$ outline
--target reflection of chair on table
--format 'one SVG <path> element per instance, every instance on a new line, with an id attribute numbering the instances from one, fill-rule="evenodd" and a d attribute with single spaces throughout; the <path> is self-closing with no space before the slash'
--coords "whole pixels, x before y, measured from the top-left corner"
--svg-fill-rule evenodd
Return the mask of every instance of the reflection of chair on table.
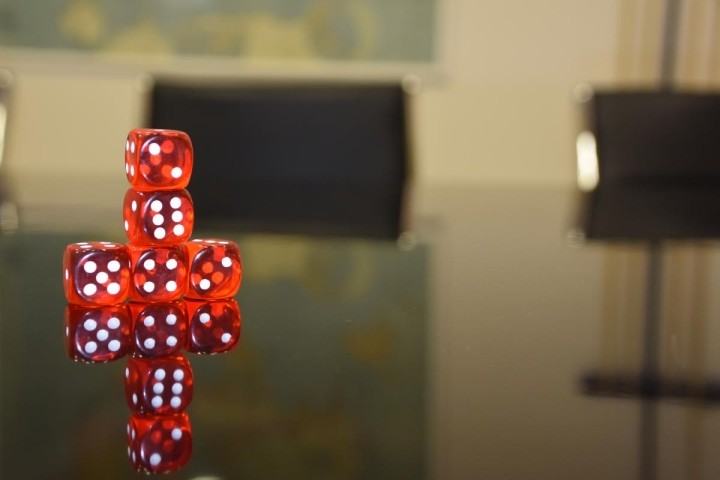
<path id="1" fill-rule="evenodd" d="M 301 84 L 202 86 L 157 82 L 152 95 L 151 127 L 186 130 L 193 140 L 196 161 L 190 187 L 195 203 L 199 227 L 218 225 L 234 227 L 243 231 L 343 235 L 393 239 L 401 233 L 406 182 L 408 174 L 406 139 L 406 98 L 400 84 L 353 85 L 345 84 Z"/>
<path id="2" fill-rule="evenodd" d="M 606 375 L 591 375 L 586 380 L 586 388 L 590 393 L 680 397 L 699 396 L 709 400 L 719 400 L 720 384 L 690 386 L 676 380 L 665 382 L 657 367 L 660 296 L 662 278 L 662 241 L 667 240 L 694 240 L 720 237 L 720 164 L 712 155 L 717 143 L 717 125 L 720 118 L 720 95 L 683 94 L 666 92 L 596 93 L 588 104 L 588 129 L 578 136 L 578 178 L 583 193 L 581 227 L 585 237 L 591 240 L 609 240 L 640 241 L 649 244 L 648 273 L 645 304 L 644 356 L 641 377 L 635 381 L 625 373 L 609 379 Z"/>

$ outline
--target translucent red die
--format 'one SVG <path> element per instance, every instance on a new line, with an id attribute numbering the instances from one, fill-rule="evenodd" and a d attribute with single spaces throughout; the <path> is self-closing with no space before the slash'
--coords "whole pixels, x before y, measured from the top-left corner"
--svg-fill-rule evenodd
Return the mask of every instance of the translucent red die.
<path id="1" fill-rule="evenodd" d="M 139 472 L 155 474 L 168 473 L 179 469 L 187 463 L 192 453 L 192 435 L 188 414 L 184 413 L 164 416 L 146 416 L 132 415 L 129 420 L 127 428 L 128 456 L 133 468 Z"/>
<path id="2" fill-rule="evenodd" d="M 185 132 L 170 130 L 142 129 L 134 129 L 129 132 L 125 146 L 125 169 L 128 180 L 133 187 L 138 190 L 173 190 L 185 188 L 188 184 L 191 176 L 193 163 L 193 148 L 189 137 Z"/>
<path id="3" fill-rule="evenodd" d="M 181 412 L 186 409 L 192 400 L 193 392 L 193 373 L 187 358 L 181 355 L 174 355 L 166 357 L 148 358 L 134 357 L 129 359 L 125 372 L 125 392 L 128 405 L 134 413 L 154 415 L 167 415 Z"/>
<path id="4" fill-rule="evenodd" d="M 121 303 L 127 298 L 129 290 L 130 262 L 128 251 L 125 245 L 112 242 L 81 242 L 68 245 L 65 250 L 63 258 L 63 284 L 66 297 L 69 303 L 90 306 L 111 305 Z"/>
<path id="5" fill-rule="evenodd" d="M 205 239 L 203 240 L 193 240 L 187 243 L 187 247 L 190 260 L 189 275 L 189 287 L 186 294 L 188 298 L 205 299 L 218 299 L 232 297 L 239 289 L 242 276 L 242 269 L 240 253 L 237 245 L 232 241 L 213 239 Z"/>
<path id="6" fill-rule="evenodd" d="M 114 306 L 88 307 L 76 305 L 67 305 L 64 319 L 66 353 L 72 360 L 89 363 L 100 363 L 114 361 L 128 354 L 131 350 L 130 334 L 131 324 L 126 306 L 122 304 Z"/>
<path id="7" fill-rule="evenodd" d="M 186 248 L 182 245 L 156 246 L 152 247 L 128 245 L 131 263 L 131 280 L 132 286 L 129 296 L 131 300 L 146 302 L 166 302 L 179 299 L 186 293 L 188 284 L 187 270 L 188 264 L 188 256 Z"/>
<path id="8" fill-rule="evenodd" d="M 213 300 L 209 301 L 193 300 L 186 299 L 185 302 L 188 312 L 189 323 L 187 348 L 188 352 L 199 354 L 215 354 L 227 352 L 235 347 L 240 337 L 241 325 L 241 316 L 239 306 L 234 299 Z"/>
<path id="9" fill-rule="evenodd" d="M 129 309 L 132 321 L 132 337 L 136 353 L 146 357 L 168 356 L 178 353 L 185 346 L 187 331 L 187 315 L 184 302 L 160 303 L 141 303 L 129 302 Z"/>
<path id="10" fill-rule="evenodd" d="M 194 210 L 190 194 L 185 190 L 156 191 L 144 192 L 133 189 L 129 189 L 126 193 L 123 206 L 124 226 L 127 237 L 132 245 L 175 245 L 187 241 L 192 233 L 194 221 Z"/>

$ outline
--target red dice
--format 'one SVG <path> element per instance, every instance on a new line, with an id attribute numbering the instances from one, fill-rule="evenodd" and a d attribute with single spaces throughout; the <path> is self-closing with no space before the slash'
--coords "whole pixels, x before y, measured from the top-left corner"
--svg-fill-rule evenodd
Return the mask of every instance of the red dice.
<path id="1" fill-rule="evenodd" d="M 200 354 L 215 354 L 229 351 L 236 345 L 240 337 L 241 323 L 241 317 L 238 303 L 233 299 L 207 301 L 186 300 L 189 321 L 188 344 L 187 348 L 189 352 Z"/>
<path id="2" fill-rule="evenodd" d="M 192 232 L 194 221 L 194 211 L 191 197 L 186 190 L 154 191 L 145 192 L 131 189 L 126 192 L 123 206 L 124 226 L 128 239 L 132 245 L 176 245 L 188 240 Z"/>
<path id="3" fill-rule="evenodd" d="M 171 245 L 159 247 L 147 247 L 128 245 L 130 257 L 132 274 L 131 279 L 132 286 L 129 296 L 131 300 L 146 302 L 166 302 L 180 299 L 187 291 L 188 280 L 187 275 L 188 257 L 185 245 Z"/>
<path id="4" fill-rule="evenodd" d="M 163 415 L 179 413 L 185 410 L 192 400 L 193 392 L 193 377 L 191 368 L 187 359 L 181 355 L 168 356 L 170 357 L 146 358 L 136 357 L 129 359 L 125 372 L 125 390 L 127 402 L 133 412 L 140 414 Z"/>
<path id="5" fill-rule="evenodd" d="M 125 145 L 125 170 L 131 186 L 123 201 L 123 221 L 129 245 L 108 242 L 78 243 L 66 247 L 63 262 L 64 290 L 69 303 L 65 313 L 65 340 L 68 356 L 74 360 L 89 363 L 109 362 L 131 354 L 124 372 L 126 401 L 132 412 L 128 427 L 128 454 L 133 467 L 140 472 L 155 474 L 175 471 L 187 463 L 191 455 L 192 441 L 187 409 L 193 398 L 193 373 L 189 362 L 181 353 L 182 349 L 195 354 L 215 354 L 227 352 L 236 346 L 240 338 L 241 318 L 239 307 L 233 298 L 241 283 L 242 267 L 239 249 L 233 242 L 219 239 L 189 240 L 195 224 L 192 199 L 186 190 L 193 168 L 193 148 L 187 133 L 170 130 L 135 129 L 128 134 Z"/>
<path id="6" fill-rule="evenodd" d="M 186 343 L 187 317 L 184 302 L 162 303 L 140 303 L 130 302 L 129 308 L 132 319 L 132 337 L 136 352 L 142 356 L 149 357 L 167 356 L 179 353 Z"/>
<path id="7" fill-rule="evenodd" d="M 235 243 L 225 240 L 207 239 L 205 240 L 193 240 L 187 243 L 188 252 L 190 257 L 188 297 L 200 299 L 218 299 L 232 297 L 239 289 L 242 276 L 242 269 L 239 249 Z"/>
<path id="8" fill-rule="evenodd" d="M 65 312 L 65 342 L 67 355 L 73 360 L 90 363 L 98 363 L 114 361 L 126 355 L 131 351 L 130 338 L 130 330 L 131 324 L 126 305 L 96 307 L 92 308 L 75 305 L 67 305 Z"/>
<path id="9" fill-rule="evenodd" d="M 147 416 L 131 415 L 127 428 L 128 455 L 133 468 L 139 472 L 156 474 L 167 473 L 177 470 L 186 464 L 191 456 L 192 448 L 192 437 L 189 419 L 186 413 L 163 416 Z"/>
<path id="10" fill-rule="evenodd" d="M 110 242 L 81 242 L 68 245 L 65 250 L 63 261 L 64 289 L 67 300 L 73 304 L 92 306 L 107 305 L 122 303 L 127 298 L 129 289 L 130 265 L 127 248 L 121 244 Z"/>
<path id="11" fill-rule="evenodd" d="M 185 188 L 189 184 L 193 163 L 193 151 L 190 139 L 186 133 L 178 131 L 166 130 L 134 129 L 128 135 L 125 146 L 125 169 L 128 180 L 134 189 L 141 190 L 172 190 Z"/>

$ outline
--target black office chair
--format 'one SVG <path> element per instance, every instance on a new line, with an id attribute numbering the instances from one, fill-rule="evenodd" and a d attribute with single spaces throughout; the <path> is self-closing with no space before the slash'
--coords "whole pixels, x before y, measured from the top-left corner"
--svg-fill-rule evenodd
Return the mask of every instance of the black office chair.
<path id="1" fill-rule="evenodd" d="M 720 94 L 681 93 L 665 91 L 649 92 L 597 92 L 587 101 L 585 130 L 578 136 L 578 183 L 583 192 L 582 212 L 578 224 L 588 239 L 659 241 L 665 239 L 703 239 L 720 237 L 720 160 L 718 154 L 720 143 Z"/>
<path id="2" fill-rule="evenodd" d="M 0 69 L 0 233 L 17 229 L 19 222 L 17 205 L 13 200 L 10 190 L 10 186 L 6 174 L 7 169 L 4 164 L 5 149 L 9 111 L 10 90 L 13 83 L 13 74 L 8 70 L 4 69 Z"/>
<path id="3" fill-rule="evenodd" d="M 188 132 L 193 142 L 196 162 L 189 189 L 195 202 L 197 224 L 199 228 L 220 225 L 246 231 L 336 235 L 394 239 L 403 231 L 403 215 L 409 168 L 406 128 L 406 95 L 399 83 L 362 85 L 315 83 L 203 85 L 157 81 L 152 91 L 151 127 L 178 129 Z"/>

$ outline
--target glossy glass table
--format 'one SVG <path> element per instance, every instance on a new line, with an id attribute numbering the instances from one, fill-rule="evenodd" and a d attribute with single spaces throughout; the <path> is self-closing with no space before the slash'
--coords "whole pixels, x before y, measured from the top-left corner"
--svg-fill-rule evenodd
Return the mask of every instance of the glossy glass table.
<path id="1" fill-rule="evenodd" d="M 194 449 L 189 465 L 166 478 L 321 479 L 472 479 L 642 478 L 640 421 L 643 401 L 629 392 L 589 396 L 581 380 L 590 372 L 633 376 L 640 362 L 644 252 L 643 245 L 571 244 L 566 239 L 573 207 L 571 191 L 559 188 L 452 188 L 421 191 L 415 202 L 414 234 L 396 242 L 308 237 L 239 235 L 230 231 L 197 230 L 194 236 L 218 236 L 237 241 L 243 253 L 244 281 L 237 297 L 244 322 L 239 347 L 227 354 L 212 356 L 188 355 L 195 374 L 195 395 L 189 409 Z M 130 413 L 123 394 L 124 359 L 106 364 L 85 365 L 69 361 L 64 352 L 62 325 L 64 302 L 61 281 L 61 256 L 65 244 L 89 239 L 123 241 L 119 227 L 102 215 L 97 222 L 63 223 L 55 214 L 0 235 L 0 478 L 136 478 L 127 458 L 125 426 Z M 675 244 L 668 247 L 660 366 L 667 378 L 701 382 L 714 377 L 720 369 L 720 302 L 714 298 L 720 275 L 720 255 L 715 244 Z M 656 451 L 657 478 L 710 479 L 720 474 L 720 417 L 713 401 L 692 396 L 654 399 L 658 407 Z"/>

